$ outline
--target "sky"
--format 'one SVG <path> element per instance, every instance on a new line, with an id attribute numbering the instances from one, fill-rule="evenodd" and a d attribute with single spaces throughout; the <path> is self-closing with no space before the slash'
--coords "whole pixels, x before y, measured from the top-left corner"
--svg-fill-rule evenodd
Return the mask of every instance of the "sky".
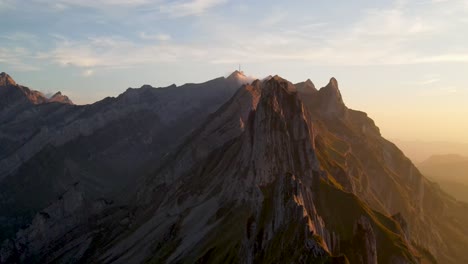
<path id="1" fill-rule="evenodd" d="M 325 86 L 332 76 L 338 79 L 341 92 L 348 107 L 367 112 L 380 128 L 384 137 L 411 140 L 468 142 L 468 0 L 326 1 L 293 0 L 289 1 L 203 0 L 55 0 L 0 0 L 0 70 L 8 73 L 19 83 L 45 93 L 61 91 L 79 104 L 91 103 L 109 96 L 116 96 L 130 87 L 139 87 L 145 84 L 161 87 L 176 84 L 203 82 L 221 76 L 226 76 L 241 64 L 245 74 L 260 78 L 276 74 L 293 82 L 311 79 L 317 87 Z"/>

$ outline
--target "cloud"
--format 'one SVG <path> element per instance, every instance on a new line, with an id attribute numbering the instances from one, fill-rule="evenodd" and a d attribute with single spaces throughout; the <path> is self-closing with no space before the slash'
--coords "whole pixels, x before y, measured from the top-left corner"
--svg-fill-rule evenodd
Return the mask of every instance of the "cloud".
<path id="1" fill-rule="evenodd" d="M 440 78 L 431 78 L 429 79 L 423 80 L 416 83 L 418 85 L 423 85 L 421 86 L 428 85 L 440 82 Z"/>
<path id="2" fill-rule="evenodd" d="M 14 6 L 14 1 L 12 0 L 0 0 L 0 12 L 12 9 L 14 9 L 15 5 Z"/>
<path id="3" fill-rule="evenodd" d="M 45 0 L 32 0 L 27 3 L 11 0 L 0 0 L 0 10 L 15 8 L 23 10 L 28 10 L 36 12 L 60 12 L 77 8 L 88 8 L 98 10 L 105 13 L 110 13 L 115 11 L 125 13 L 136 11 L 143 11 L 147 12 L 152 11 L 172 17 L 180 17 L 203 14 L 210 9 L 229 1 L 227 0 L 82 0 L 78 1 L 74 0 L 59 0 L 55 1 Z"/>
<path id="4" fill-rule="evenodd" d="M 95 68 L 99 67 L 104 68 L 127 68 L 139 65 L 172 62 L 179 60 L 201 59 L 207 54 L 203 49 L 187 45 L 173 44 L 167 44 L 163 43 L 148 45 L 141 43 L 118 37 L 101 37 L 99 38 L 89 38 L 83 41 L 62 40 L 56 43 L 56 47 L 50 51 L 38 54 L 38 59 L 50 60 L 63 66 L 72 66 L 89 69 L 91 67 Z"/>
<path id="5" fill-rule="evenodd" d="M 281 9 L 277 7 L 273 7 L 271 11 L 267 12 L 270 14 L 268 16 L 264 16 L 259 23 L 260 26 L 265 27 L 271 27 L 277 25 L 282 22 L 290 16 L 286 11 Z"/>
<path id="6" fill-rule="evenodd" d="M 214 59 L 212 63 L 231 63 L 235 61 L 249 61 L 256 62 L 280 60 L 287 61 L 303 61 L 319 65 L 340 65 L 344 66 L 369 65 L 397 65 L 448 62 L 468 62 L 468 50 L 462 38 L 452 38 L 459 34 L 459 28 L 463 28 L 460 24 L 458 18 L 463 17 L 459 2 L 447 1 L 443 3 L 425 4 L 410 6 L 408 1 L 396 1 L 392 6 L 385 8 L 361 10 L 355 22 L 339 27 L 326 23 L 334 21 L 318 21 L 310 22 L 311 26 L 284 24 L 290 21 L 289 17 L 283 18 L 280 29 L 276 28 L 265 31 L 254 26 L 233 28 L 228 24 L 217 23 L 212 28 L 219 38 L 226 41 L 219 46 L 230 47 L 219 57 Z M 269 23 L 277 23 L 277 19 L 270 20 L 267 13 L 262 21 Z M 443 4 L 445 4 L 441 14 L 439 5 Z M 249 40 L 245 41 L 245 35 L 249 36 Z M 281 28 L 290 29 L 286 31 Z"/>
<path id="7" fill-rule="evenodd" d="M 3 64 L 12 69 L 19 71 L 36 71 L 40 69 L 33 64 L 31 59 L 33 56 L 30 51 L 21 47 L 0 47 L 0 64 Z"/>
<path id="8" fill-rule="evenodd" d="M 171 40 L 171 36 L 168 34 L 149 34 L 145 32 L 140 32 L 139 35 L 140 38 L 146 40 L 152 40 L 163 41 L 167 41 Z"/>
<path id="9" fill-rule="evenodd" d="M 92 69 L 88 69 L 82 72 L 82 76 L 87 77 L 91 76 L 95 73 L 94 72 Z"/>
<path id="10" fill-rule="evenodd" d="M 42 5 L 46 5 L 50 7 L 53 7 L 58 10 L 62 10 L 73 7 L 85 7 L 97 9 L 103 9 L 111 7 L 136 7 L 151 3 L 151 0 L 82 0 L 78 1 L 72 0 L 59 0 L 55 1 L 45 0 L 34 0 L 32 1 Z"/>
<path id="11" fill-rule="evenodd" d="M 468 62 L 468 50 L 467 52 L 455 53 L 447 53 L 438 55 L 430 56 L 426 56 L 419 59 L 418 62 L 423 63 L 428 63 L 449 62 Z"/>
<path id="12" fill-rule="evenodd" d="M 388 9 L 378 9 L 366 10 L 361 18 L 348 27 L 331 29 L 326 22 L 310 21 L 295 28 L 286 30 L 276 29 L 261 32 L 254 24 L 250 28 L 227 21 L 214 21 L 209 18 L 201 25 L 206 31 L 205 35 L 203 31 L 198 32 L 211 41 L 197 44 L 189 43 L 182 44 L 169 35 L 140 32 L 139 37 L 144 40 L 157 40 L 159 43 L 140 42 L 120 37 L 103 37 L 74 41 L 60 38 L 55 49 L 46 53 L 46 57 L 62 65 L 71 65 L 84 68 L 95 67 L 122 68 L 145 64 L 189 61 L 194 60 L 216 64 L 231 64 L 239 62 L 303 61 L 319 65 L 392 65 L 443 62 L 468 62 L 468 53 L 445 53 L 445 49 L 437 52 L 421 52 L 419 47 L 424 46 L 427 37 L 432 38 L 446 29 L 425 16 L 412 14 L 402 4 Z M 176 2 L 170 5 L 173 11 L 187 8 L 200 11 L 223 1 L 193 1 L 191 2 Z M 187 3 L 197 4 L 195 9 Z M 179 15 L 187 15 L 188 13 L 180 11 Z M 249 36 L 247 42 L 245 36 Z"/>
<path id="13" fill-rule="evenodd" d="M 192 0 L 188 1 L 180 1 L 168 2 L 161 5 L 159 9 L 161 13 L 167 14 L 172 17 L 180 17 L 194 15 L 199 15 L 210 9 L 227 2 L 226 0 Z"/>
<path id="14" fill-rule="evenodd" d="M 419 95 L 429 97 L 433 97 L 450 96 L 455 95 L 459 92 L 458 91 L 457 87 L 449 86 L 445 87 L 435 87 L 430 89 L 426 89 L 419 92 Z"/>
<path id="15" fill-rule="evenodd" d="M 12 33 L 5 34 L 1 36 L 0 35 L 0 39 L 3 39 L 14 42 L 36 42 L 38 41 L 38 37 L 35 35 L 30 33 L 24 32 L 14 32 Z"/>
<path id="16" fill-rule="evenodd" d="M 39 52 L 26 54 L 13 58 L 9 56 L 9 61 L 19 67 L 27 68 L 29 57 L 66 66 L 80 67 L 84 70 L 102 68 L 126 68 L 141 65 L 174 62 L 182 63 L 186 61 L 209 62 L 215 64 L 225 64 L 275 62 L 305 62 L 309 64 L 350 66 L 361 65 L 389 65 L 420 64 L 450 62 L 468 63 L 468 49 L 465 44 L 466 38 L 448 38 L 459 33 L 461 12 L 461 5 L 452 1 L 434 2 L 428 1 L 409 8 L 409 1 L 399 1 L 386 8 L 360 10 L 356 20 L 345 25 L 338 25 L 331 20 L 324 21 L 308 18 L 289 19 L 295 14 L 291 12 L 279 12 L 279 18 L 269 12 L 260 12 L 258 20 L 263 23 L 242 22 L 233 23 L 233 17 L 212 13 L 208 16 L 199 16 L 192 25 L 193 35 L 204 37 L 178 39 L 177 35 L 173 36 L 159 32 L 140 31 L 138 41 L 127 36 L 106 36 L 71 39 L 65 36 L 54 35 L 48 48 Z M 82 1 L 60 0 L 57 2 L 67 5 L 79 5 L 97 8 L 103 8 L 114 3 L 124 9 L 144 6 L 147 11 L 146 5 L 157 6 L 148 12 L 157 11 L 171 17 L 177 17 L 202 14 L 226 2 L 226 0 L 188 0 L 150 2 L 146 0 L 120 0 L 116 2 L 109 0 Z M 28 40 L 28 36 L 19 33 L 2 36 L 14 44 Z M 283 10 L 279 7 L 271 10 Z M 447 17 L 447 12 L 452 15 Z"/>

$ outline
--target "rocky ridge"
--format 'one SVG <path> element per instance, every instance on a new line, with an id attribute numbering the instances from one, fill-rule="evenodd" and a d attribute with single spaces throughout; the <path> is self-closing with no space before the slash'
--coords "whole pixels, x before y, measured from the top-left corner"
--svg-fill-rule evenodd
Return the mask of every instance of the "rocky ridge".
<path id="1" fill-rule="evenodd" d="M 56 103 L 32 105 L 28 103 L 25 108 L 11 108 L 0 112 L 0 147 L 0 210 L 4 212 L 0 218 L 0 238 L 17 231 L 19 227 L 29 223 L 37 212 L 43 209 L 78 181 L 88 199 L 98 199 L 102 198 L 123 200 L 119 194 L 123 189 L 131 187 L 136 178 L 159 165 L 156 161 L 161 159 L 211 113 L 232 96 L 239 86 L 237 82 L 222 77 L 200 84 L 193 84 L 156 89 L 150 86 L 145 86 L 139 89 L 130 89 L 116 98 L 107 98 L 94 104 L 81 106 Z M 28 199 L 32 196 L 36 197 L 32 203 Z"/>
<path id="2" fill-rule="evenodd" d="M 90 195 L 83 178 L 60 198 L 36 214 L 30 226 L 4 242 L 0 254 L 0 262 L 19 262 L 35 260 L 44 262 L 76 260 L 101 263 L 184 262 L 216 263 L 220 262 L 247 263 L 293 263 L 334 261 L 340 263 L 429 263 L 436 259 L 442 263 L 454 263 L 468 259 L 462 247 L 467 244 L 468 231 L 461 223 L 467 223 L 466 205 L 457 202 L 425 179 L 405 156 L 394 145 L 382 138 L 374 123 L 365 113 L 349 109 L 344 104 L 336 79 L 332 78 L 327 86 L 318 90 L 310 81 L 294 85 L 278 76 L 257 81 L 241 86 L 231 97 L 226 96 L 221 107 L 213 106 L 213 111 L 199 120 L 188 135 L 170 139 L 179 146 L 166 151 L 150 169 L 139 172 L 135 187 L 126 190 L 133 194 L 130 200 L 117 202 Z M 150 86 L 135 90 L 130 90 L 119 97 L 125 105 L 145 102 L 140 95 L 153 100 Z M 102 102 L 88 108 L 80 115 L 91 116 Z M 98 208 L 83 216 L 81 208 Z M 168 105 L 178 106 L 182 101 L 164 101 Z M 89 132 L 86 138 L 97 137 L 98 130 Z M 53 229 L 64 218 L 68 223 Z M 48 152 L 48 159 L 57 151 L 53 149 Z M 213 89 L 199 96 L 213 95 Z M 180 110 L 181 117 L 190 111 Z M 149 120 L 143 117 L 140 126 Z M 178 119 L 163 117 L 166 121 Z M 64 149 L 74 149 L 65 144 Z M 42 230 L 55 230 L 48 233 Z"/>

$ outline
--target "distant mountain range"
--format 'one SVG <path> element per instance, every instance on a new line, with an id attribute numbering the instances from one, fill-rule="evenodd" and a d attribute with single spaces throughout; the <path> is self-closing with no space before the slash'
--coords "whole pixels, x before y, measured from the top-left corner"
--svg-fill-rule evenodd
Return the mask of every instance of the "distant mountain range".
<path id="1" fill-rule="evenodd" d="M 421 173 L 441 186 L 442 189 L 460 201 L 468 202 L 468 144 L 463 143 L 449 142 L 410 141 L 394 139 L 393 141 L 415 164 L 421 172 Z"/>
<path id="2" fill-rule="evenodd" d="M 77 106 L 57 95 L 57 102 L 16 83 L 5 73 L 0 78 L 0 237 L 0 263 L 398 263 L 468 263 L 468 204 L 458 202 L 422 175 L 409 159 L 392 143 L 382 137 L 378 128 L 366 113 L 350 109 L 344 103 L 335 77 L 320 90 L 309 80 L 296 85 L 278 76 L 253 81 L 237 70 L 227 78 L 222 77 L 199 84 L 154 88 L 148 85 L 128 90 L 115 98 L 109 97 L 90 105 Z"/>
<path id="3" fill-rule="evenodd" d="M 440 184 L 442 188 L 459 200 L 463 201 L 468 203 L 468 157 L 455 154 L 450 154 L 446 155 L 435 155 L 417 165 L 418 169 L 426 176 Z"/>
<path id="4" fill-rule="evenodd" d="M 434 155 L 438 155 L 457 154 L 463 156 L 468 156 L 468 144 L 464 143 L 451 142 L 423 141 L 411 141 L 407 140 L 391 139 L 413 162 L 418 163 L 422 162 L 428 159 Z"/>

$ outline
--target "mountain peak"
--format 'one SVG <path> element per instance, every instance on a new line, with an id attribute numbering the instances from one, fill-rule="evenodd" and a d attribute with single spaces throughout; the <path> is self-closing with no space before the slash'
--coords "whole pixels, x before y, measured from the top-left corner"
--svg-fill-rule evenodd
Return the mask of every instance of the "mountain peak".
<path id="1" fill-rule="evenodd" d="M 240 75 L 245 76 L 243 71 L 236 70 L 229 75 L 231 76 L 235 76 Z"/>
<path id="2" fill-rule="evenodd" d="M 290 82 L 277 75 L 274 76 L 264 82 L 270 87 L 274 87 L 270 89 L 272 89 L 276 87 L 278 87 L 282 88 L 288 92 L 295 92 L 297 91 L 294 85 Z"/>
<path id="3" fill-rule="evenodd" d="M 227 80 L 238 85 L 250 84 L 253 80 L 254 82 L 254 78 L 246 76 L 243 71 L 235 70 L 234 72 L 229 75 L 226 79 Z"/>
<path id="4" fill-rule="evenodd" d="M 31 104 L 39 104 L 47 102 L 47 99 L 41 92 L 30 89 L 27 87 L 17 84 L 6 72 L 0 72 L 0 87 L 3 93 L 7 94 L 10 99 L 8 99 L 9 103 L 8 104 L 13 103 L 14 104 L 20 104 L 19 101 L 24 103 L 24 99 L 28 100 Z M 7 104 L 6 102 L 3 104 Z"/>
<path id="5" fill-rule="evenodd" d="M 346 107 L 343 101 L 338 85 L 338 81 L 333 77 L 332 77 L 327 85 L 319 90 L 320 103 L 322 107 L 325 111 L 323 112 L 328 115 L 333 114 L 337 114 L 341 116 L 345 114 L 346 110 Z"/>
<path id="6" fill-rule="evenodd" d="M 334 89 L 334 90 L 338 90 L 339 92 L 338 81 L 335 79 L 337 78 L 332 77 L 326 87 Z"/>
<path id="7" fill-rule="evenodd" d="M 308 78 L 305 82 L 301 82 L 296 84 L 295 85 L 298 91 L 299 91 L 306 94 L 312 94 L 316 92 L 317 92 L 317 90 L 315 86 L 311 80 L 309 79 Z"/>
<path id="8" fill-rule="evenodd" d="M 243 71 L 236 70 L 230 74 L 227 78 L 227 79 L 232 80 L 234 80 L 246 78 L 246 77 Z"/>
<path id="9" fill-rule="evenodd" d="M 0 86 L 5 86 L 12 85 L 12 86 L 16 85 L 16 83 L 7 73 L 3 72 L 1 72 L 0 75 Z"/>
<path id="10" fill-rule="evenodd" d="M 56 93 L 47 100 L 47 102 L 56 102 L 66 104 L 74 104 L 68 97 L 68 96 L 62 94 L 61 91 L 59 91 Z"/>
<path id="11" fill-rule="evenodd" d="M 334 98 L 339 101 L 342 101 L 342 97 L 339 89 L 338 82 L 334 77 L 332 77 L 327 85 L 324 88 L 320 89 L 329 96 Z"/>

